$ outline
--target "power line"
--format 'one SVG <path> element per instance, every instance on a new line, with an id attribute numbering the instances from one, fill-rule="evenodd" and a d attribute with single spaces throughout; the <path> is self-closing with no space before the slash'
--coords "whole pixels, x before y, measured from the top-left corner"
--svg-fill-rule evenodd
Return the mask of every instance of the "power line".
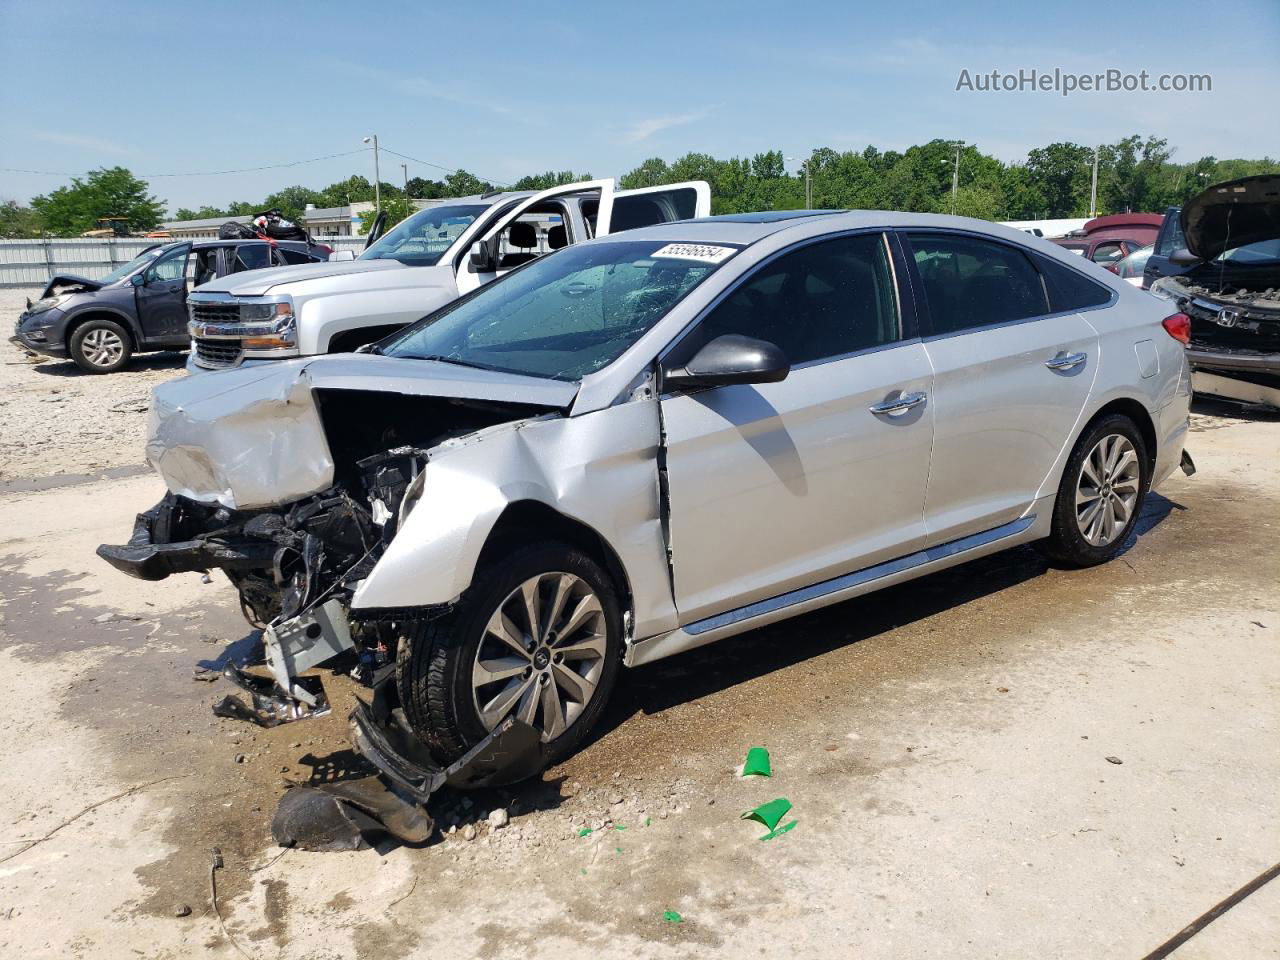
<path id="1" fill-rule="evenodd" d="M 225 170 L 172 173 L 145 173 L 135 175 L 142 179 L 212 176 L 226 175 L 288 168 L 326 160 L 370 152 L 372 148 L 364 147 L 358 149 L 316 157 L 274 164 Z M 77 177 L 79 173 L 25 169 L 21 168 L 0 167 L 0 172 L 65 177 Z M 457 172 L 460 168 L 451 167 L 424 160 L 381 147 L 383 151 L 416 163 L 450 173 Z M 510 185 L 503 181 L 492 178 L 481 177 L 489 182 L 504 185 Z"/>
<path id="2" fill-rule="evenodd" d="M 449 167 L 416 158 L 390 149 L 382 145 L 381 150 L 403 159 L 408 160 L 449 173 L 457 172 L 463 168 Z M 477 174 L 475 175 L 481 179 L 494 184 L 506 186 L 510 186 L 509 182 Z"/>

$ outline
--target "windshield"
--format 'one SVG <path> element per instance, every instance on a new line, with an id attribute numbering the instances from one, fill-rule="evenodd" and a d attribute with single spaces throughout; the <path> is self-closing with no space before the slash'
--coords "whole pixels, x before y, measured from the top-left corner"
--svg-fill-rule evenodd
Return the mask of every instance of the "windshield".
<path id="1" fill-rule="evenodd" d="M 117 282 L 142 267 L 150 263 L 168 247 L 162 246 L 156 246 L 145 251 L 126 264 L 115 269 L 99 280 L 104 286 Z"/>
<path id="2" fill-rule="evenodd" d="M 382 347 L 383 354 L 402 358 L 439 359 L 471 366 L 554 379 L 577 380 L 613 362 L 688 293 L 736 252 L 735 248 L 642 241 L 617 241 L 572 246 L 537 260 L 420 321 Z"/>
<path id="3" fill-rule="evenodd" d="M 427 208 L 404 220 L 365 251 L 359 259 L 392 259 L 411 266 L 433 266 L 464 230 L 489 207 L 482 205 L 446 205 Z"/>
<path id="4" fill-rule="evenodd" d="M 1243 265 L 1259 263 L 1274 263 L 1280 260 L 1280 238 L 1245 245 L 1225 251 L 1217 260 Z"/>

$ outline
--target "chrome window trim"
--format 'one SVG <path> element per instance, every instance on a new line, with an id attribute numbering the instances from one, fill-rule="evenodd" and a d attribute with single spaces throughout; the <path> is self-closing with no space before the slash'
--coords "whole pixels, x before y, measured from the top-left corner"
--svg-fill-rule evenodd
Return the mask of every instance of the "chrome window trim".
<path id="1" fill-rule="evenodd" d="M 914 252 L 911 242 L 911 234 L 948 234 L 985 241 L 1018 251 L 1027 257 L 1040 279 L 1047 304 L 1052 303 L 1046 281 L 1037 259 L 1056 261 L 1037 251 L 1024 248 L 1014 242 L 996 236 L 974 231 L 948 227 L 905 227 L 896 229 L 904 241 L 906 254 L 913 269 L 913 292 L 915 287 L 914 280 L 919 274 L 914 268 Z M 926 343 L 982 332 L 1112 308 L 1119 301 L 1119 294 L 1115 289 L 1088 276 L 1071 264 L 1059 263 L 1063 267 L 1079 273 L 1083 278 L 1109 292 L 1109 298 L 1105 303 L 1083 308 L 1054 311 L 1044 314 L 941 333 L 931 333 L 921 336 L 921 340 Z M 932 308 L 928 301 L 927 293 L 921 289 L 917 300 L 924 303 L 928 316 L 928 326 L 933 329 Z"/>
<path id="2" fill-rule="evenodd" d="M 902 339 L 905 332 L 901 292 L 897 284 L 891 248 L 888 244 L 887 235 L 894 228 L 881 226 L 856 228 L 807 237 L 773 251 L 732 281 L 659 351 L 654 361 L 660 373 L 670 354 L 725 300 L 763 269 L 780 257 L 812 245 L 849 236 L 880 233 L 885 246 L 885 255 L 889 264 L 889 277 L 894 286 L 895 303 L 897 310 L 898 340 L 830 357 L 818 358 L 793 365 L 791 370 L 805 369 L 815 365 L 835 362 L 851 357 L 919 342 L 919 338 Z M 660 390 L 660 397 L 673 396 L 669 391 Z M 740 245 L 745 250 L 750 244 Z"/>

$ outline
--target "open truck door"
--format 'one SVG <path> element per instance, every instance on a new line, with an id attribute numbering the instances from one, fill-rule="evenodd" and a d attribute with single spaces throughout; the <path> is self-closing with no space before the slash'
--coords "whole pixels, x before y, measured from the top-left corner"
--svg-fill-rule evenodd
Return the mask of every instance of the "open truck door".
<path id="1" fill-rule="evenodd" d="M 463 295 L 525 263 L 562 246 L 588 238 L 588 230 L 581 211 L 590 203 L 607 232 L 611 217 L 615 192 L 613 179 L 609 178 L 559 186 L 536 193 L 501 213 L 474 236 L 457 272 L 458 294 Z M 571 197 L 579 202 L 567 202 Z"/>

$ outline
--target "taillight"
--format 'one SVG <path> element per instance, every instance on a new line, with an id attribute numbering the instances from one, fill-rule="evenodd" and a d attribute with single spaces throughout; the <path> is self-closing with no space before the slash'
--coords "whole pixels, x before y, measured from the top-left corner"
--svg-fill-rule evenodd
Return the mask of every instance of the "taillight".
<path id="1" fill-rule="evenodd" d="M 1185 313 L 1176 313 L 1162 319 L 1162 325 L 1169 335 L 1183 344 L 1189 344 L 1191 337 L 1191 320 Z"/>

